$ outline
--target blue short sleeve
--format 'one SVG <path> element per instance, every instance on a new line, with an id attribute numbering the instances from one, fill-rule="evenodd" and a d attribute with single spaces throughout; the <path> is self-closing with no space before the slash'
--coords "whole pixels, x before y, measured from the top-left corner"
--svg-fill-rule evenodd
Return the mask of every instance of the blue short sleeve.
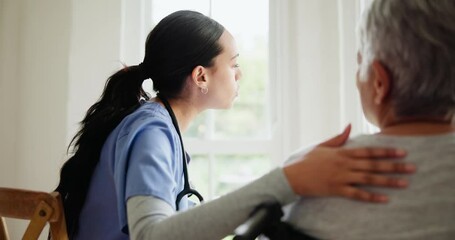
<path id="1" fill-rule="evenodd" d="M 172 136 L 166 126 L 155 124 L 150 124 L 135 134 L 130 150 L 130 154 L 128 168 L 126 174 L 126 179 L 125 202 L 129 197 L 139 195 L 151 195 L 167 202 L 173 207 L 175 204 L 175 194 L 177 185 L 175 181 L 175 169 L 174 150 L 172 142 Z"/>
<path id="2" fill-rule="evenodd" d="M 170 119 L 163 118 L 154 114 L 149 114 L 139 115 L 130 117 L 128 121 L 124 121 L 115 141 L 115 159 L 112 166 L 118 209 L 120 224 L 125 229 L 127 225 L 126 208 L 126 203 L 129 197 L 140 195 L 147 196 L 152 196 L 164 200 L 174 208 L 177 194 L 183 189 L 183 166 L 180 160 L 182 156 L 180 145 L 180 141 Z"/>

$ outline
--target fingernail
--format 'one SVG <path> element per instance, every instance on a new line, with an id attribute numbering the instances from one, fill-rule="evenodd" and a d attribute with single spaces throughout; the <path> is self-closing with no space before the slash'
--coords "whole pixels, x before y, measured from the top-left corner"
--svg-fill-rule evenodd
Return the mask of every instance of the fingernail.
<path id="1" fill-rule="evenodd" d="M 388 202 L 388 197 L 387 196 L 379 195 L 377 197 L 376 195 L 376 200 L 379 202 L 386 203 L 384 202 Z"/>
<path id="2" fill-rule="evenodd" d="M 405 180 L 400 179 L 400 180 L 397 181 L 397 185 L 400 187 L 404 187 L 408 186 L 408 182 Z"/>
<path id="3" fill-rule="evenodd" d="M 405 156 L 406 155 L 406 151 L 402 149 L 397 149 L 396 152 L 397 155 L 400 156 Z"/>
<path id="4" fill-rule="evenodd" d="M 405 170 L 408 171 L 415 171 L 416 170 L 416 166 L 412 164 L 406 164 L 405 166 Z"/>

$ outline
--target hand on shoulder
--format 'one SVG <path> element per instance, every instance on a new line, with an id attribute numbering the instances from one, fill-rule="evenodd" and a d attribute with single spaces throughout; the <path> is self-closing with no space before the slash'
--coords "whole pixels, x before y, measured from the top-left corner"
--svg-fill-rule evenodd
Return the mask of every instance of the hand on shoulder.
<path id="1" fill-rule="evenodd" d="M 411 173 L 415 171 L 415 166 L 411 164 L 395 161 L 406 155 L 405 151 L 399 149 L 385 148 L 376 148 L 366 147 L 347 149 L 340 147 L 345 143 L 349 136 L 350 130 L 350 125 L 342 133 L 335 137 L 322 143 L 307 153 L 302 156 L 300 160 L 292 163 L 283 167 L 283 170 L 293 191 L 297 194 L 305 196 L 339 196 L 363 201 L 374 202 L 388 202 L 387 196 L 367 191 L 358 187 L 358 185 L 366 185 L 399 188 L 407 187 L 407 183 L 404 179 L 400 179 L 384 175 L 384 173 Z M 388 160 L 377 160 L 379 158 Z"/>

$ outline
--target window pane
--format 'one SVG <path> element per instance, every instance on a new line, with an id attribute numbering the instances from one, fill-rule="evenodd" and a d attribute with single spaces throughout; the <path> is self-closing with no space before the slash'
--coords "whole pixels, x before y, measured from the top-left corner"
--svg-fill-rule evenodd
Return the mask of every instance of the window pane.
<path id="1" fill-rule="evenodd" d="M 173 12 L 180 10 L 192 10 L 200 12 L 206 15 L 210 14 L 209 13 L 210 7 L 210 0 L 190 0 L 192 1 L 184 0 L 152 0 L 152 21 L 154 26 L 163 18 Z"/>
<path id="2" fill-rule="evenodd" d="M 217 0 L 212 2 L 212 17 L 224 25 L 229 32 L 235 37 L 240 52 L 239 62 L 243 75 L 240 81 L 240 90 L 239 95 L 232 109 L 225 111 L 214 111 L 214 139 L 245 138 L 267 138 L 270 134 L 270 130 L 268 104 L 268 34 L 268 1 L 258 0 L 229 0 L 223 1 Z"/>
<path id="3" fill-rule="evenodd" d="M 207 139 L 209 138 L 208 134 L 210 134 L 209 129 L 209 111 L 205 111 L 195 118 L 188 129 L 184 134 L 185 138 L 190 138 Z"/>
<path id="4" fill-rule="evenodd" d="M 197 191 L 207 200 L 211 198 L 210 187 L 210 175 L 209 171 L 210 167 L 210 162 L 207 155 L 192 155 L 190 164 L 188 166 L 189 179 L 192 186 Z"/>
<path id="5" fill-rule="evenodd" d="M 267 173 L 270 169 L 270 162 L 269 158 L 263 155 L 217 155 L 214 165 L 214 174 L 215 181 L 214 194 L 215 198 L 237 189 L 242 186 Z"/>
<path id="6" fill-rule="evenodd" d="M 230 192 L 248 183 L 270 171 L 271 164 L 270 159 L 266 156 L 261 154 L 253 155 L 215 155 L 212 167 L 211 162 L 207 155 L 193 155 L 189 167 L 189 172 L 190 180 L 195 189 L 203 195 L 205 199 L 212 199 Z"/>

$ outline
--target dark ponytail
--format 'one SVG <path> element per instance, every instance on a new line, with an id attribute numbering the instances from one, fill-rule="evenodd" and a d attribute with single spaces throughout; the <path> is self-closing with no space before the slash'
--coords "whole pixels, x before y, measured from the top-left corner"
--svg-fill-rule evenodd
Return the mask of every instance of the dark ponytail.
<path id="1" fill-rule="evenodd" d="M 63 196 L 63 200 L 67 225 L 70 236 L 77 232 L 79 216 L 87 194 L 93 172 L 99 160 L 102 147 L 108 136 L 117 125 L 121 122 L 123 118 L 137 109 L 141 98 L 147 99 L 147 95 L 142 88 L 142 84 L 145 78 L 143 72 L 139 66 L 133 66 L 124 69 L 117 72 L 109 78 L 106 84 L 102 95 L 98 102 L 90 107 L 81 123 L 81 127 L 79 131 L 72 140 L 69 149 L 72 145 L 74 154 L 62 167 L 60 175 L 60 182 L 56 190 Z"/>
<path id="2" fill-rule="evenodd" d="M 222 48 L 218 42 L 225 28 L 215 21 L 197 12 L 191 11 L 179 11 L 169 15 L 159 22 L 147 37 L 144 61 L 139 65 L 126 68 L 117 72 L 109 78 L 99 101 L 90 107 L 81 123 L 81 129 L 72 140 L 69 149 L 72 147 L 74 154 L 63 166 L 60 175 L 60 181 L 57 189 L 63 197 L 68 231 L 71 239 L 77 231 L 80 213 L 84 204 L 94 170 L 98 163 L 103 145 L 109 135 L 125 117 L 135 111 L 140 105 L 141 98 L 148 99 L 147 95 L 142 88 L 143 81 L 149 78 L 153 79 L 154 90 L 168 99 L 177 98 L 184 86 L 186 77 L 191 74 L 192 70 L 199 65 L 206 67 L 212 66 L 214 58 L 222 52 Z"/>

